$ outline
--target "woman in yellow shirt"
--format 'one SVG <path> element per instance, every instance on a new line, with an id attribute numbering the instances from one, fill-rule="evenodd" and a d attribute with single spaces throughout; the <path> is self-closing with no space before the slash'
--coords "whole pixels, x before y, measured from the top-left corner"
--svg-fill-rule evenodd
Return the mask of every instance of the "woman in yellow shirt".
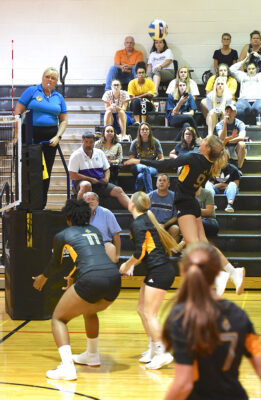
<path id="1" fill-rule="evenodd" d="M 154 82 L 150 79 L 146 78 L 146 64 L 143 62 L 138 62 L 136 66 L 136 72 L 137 78 L 130 81 L 128 87 L 128 92 L 131 99 L 130 109 L 133 111 L 136 126 L 142 122 L 146 122 L 146 117 L 148 113 L 153 110 L 153 105 L 152 101 L 155 90 L 155 86 Z"/>

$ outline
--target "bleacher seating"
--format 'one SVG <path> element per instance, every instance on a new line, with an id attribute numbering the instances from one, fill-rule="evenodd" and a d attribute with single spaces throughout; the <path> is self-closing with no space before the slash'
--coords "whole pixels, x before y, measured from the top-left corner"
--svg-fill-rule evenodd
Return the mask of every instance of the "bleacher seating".
<path id="1" fill-rule="evenodd" d="M 256 287 L 261 288 L 261 282 L 255 277 L 261 277 L 261 181 L 261 128 L 250 125 L 247 129 L 247 157 L 242 169 L 243 175 L 240 185 L 240 192 L 237 196 L 234 204 L 235 208 L 235 213 L 229 215 L 223 211 L 226 204 L 225 195 L 216 195 L 216 203 L 218 207 L 217 216 L 220 226 L 220 231 L 217 237 L 213 238 L 213 242 L 222 250 L 235 266 L 246 266 L 246 277 L 252 277 L 250 287 Z M 66 87 L 65 94 L 68 110 L 69 124 L 61 142 L 61 147 L 67 161 L 72 151 L 80 146 L 82 133 L 88 130 L 94 132 L 100 132 L 102 128 L 101 123 L 101 114 L 105 111 L 101 98 L 104 91 L 104 85 L 72 85 Z M 66 198 L 66 179 L 61 161 L 57 158 L 54 166 L 48 198 L 48 209 L 60 209 Z M 175 146 L 175 139 L 178 129 L 164 126 L 164 113 L 158 112 L 149 114 L 148 120 L 152 125 L 154 136 L 161 141 L 165 158 L 169 153 Z M 122 252 L 121 261 L 131 254 L 132 246 L 128 233 L 128 229 L 132 216 L 120 206 L 116 200 L 110 198 L 100 203 L 115 212 L 117 219 L 123 230 L 121 235 L 122 243 Z M 128 167 L 120 168 L 119 183 L 129 195 L 133 192 L 134 179 Z M 10 113 L 11 98 L 11 87 L 0 87 L 0 113 Z M 207 132 L 206 126 L 202 125 L 203 120 L 201 113 L 197 112 L 196 119 L 199 125 L 199 130 L 202 137 L 206 136 Z M 175 191 L 176 174 L 170 170 L 171 189 Z M 126 131 L 135 139 L 137 132 L 137 127 L 131 126 Z M 122 143 L 124 156 L 128 158 L 129 143 Z M 25 87 L 21 86 L 15 88 L 14 94 L 17 99 Z M 137 267 L 136 274 L 141 275 L 145 274 L 143 265 Z M 173 261 L 176 265 L 178 257 L 173 257 Z M 200 95 L 197 100 L 198 107 L 201 99 Z M 166 100 L 165 96 L 159 99 Z M 204 90 L 200 87 L 202 95 Z"/>

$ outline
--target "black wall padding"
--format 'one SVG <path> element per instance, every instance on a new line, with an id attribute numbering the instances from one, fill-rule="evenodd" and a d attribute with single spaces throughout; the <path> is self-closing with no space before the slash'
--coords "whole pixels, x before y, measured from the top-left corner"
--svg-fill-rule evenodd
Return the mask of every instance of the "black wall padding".
<path id="1" fill-rule="evenodd" d="M 42 175 L 43 171 L 42 160 L 42 148 L 41 144 L 35 144 L 33 145 L 23 145 L 22 148 L 22 202 L 20 206 L 21 209 L 32 210 L 41 210 L 43 207 L 43 192 Z"/>
<path id="2" fill-rule="evenodd" d="M 32 211 L 32 247 L 27 247 L 27 241 L 30 237 L 27 231 L 27 215 L 26 211 L 20 210 L 12 210 L 4 214 L 3 219 L 4 251 L 5 257 L 4 263 L 6 268 L 5 283 L 6 310 L 12 319 L 25 320 L 42 320 L 50 318 L 56 304 L 63 293 L 61 288 L 66 285 L 64 278 L 73 266 L 70 261 L 66 272 L 63 270 L 60 274 L 49 279 L 41 292 L 34 289 L 32 277 L 42 273 L 45 265 L 49 262 L 52 251 L 52 244 L 55 234 L 67 227 L 65 219 L 59 211 Z"/>

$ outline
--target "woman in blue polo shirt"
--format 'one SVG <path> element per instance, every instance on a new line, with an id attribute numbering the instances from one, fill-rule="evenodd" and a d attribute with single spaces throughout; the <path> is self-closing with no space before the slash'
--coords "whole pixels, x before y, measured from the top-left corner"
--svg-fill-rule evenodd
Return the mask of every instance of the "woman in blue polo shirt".
<path id="1" fill-rule="evenodd" d="M 54 161 L 58 143 L 67 126 L 67 110 L 65 100 L 61 94 L 54 90 L 58 80 L 58 71 L 55 69 L 50 67 L 44 71 L 41 84 L 27 88 L 22 94 L 17 103 L 15 110 L 15 114 L 20 114 L 27 110 L 32 111 L 33 135 L 33 143 L 38 143 L 44 141 L 50 141 L 42 145 L 48 174 L 48 179 L 43 180 L 43 207 L 44 209 L 47 202 L 47 196 L 52 168 Z"/>

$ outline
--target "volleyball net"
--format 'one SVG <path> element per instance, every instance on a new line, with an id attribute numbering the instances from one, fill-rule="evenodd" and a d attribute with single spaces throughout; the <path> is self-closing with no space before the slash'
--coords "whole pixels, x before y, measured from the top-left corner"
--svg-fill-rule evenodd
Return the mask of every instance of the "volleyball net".
<path id="1" fill-rule="evenodd" d="M 22 200 L 22 162 L 21 125 L 21 116 L 16 116 L 4 115 L 0 117 L 0 210 L 1 212 L 19 205 Z"/>

